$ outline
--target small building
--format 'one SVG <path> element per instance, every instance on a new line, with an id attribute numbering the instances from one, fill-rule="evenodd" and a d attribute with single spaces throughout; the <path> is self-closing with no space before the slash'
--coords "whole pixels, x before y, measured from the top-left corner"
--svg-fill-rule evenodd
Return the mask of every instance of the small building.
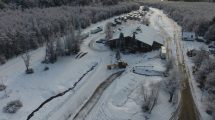
<path id="1" fill-rule="evenodd" d="M 142 52 L 148 52 L 154 50 L 160 49 L 163 44 L 163 39 L 157 31 L 151 28 L 141 24 L 133 25 L 133 24 L 130 26 L 123 27 L 114 32 L 113 37 L 112 39 L 107 42 L 107 43 L 111 49 L 121 49 L 119 50 L 124 51 L 137 52 L 135 51 Z"/>
<path id="2" fill-rule="evenodd" d="M 196 32 L 182 32 L 182 40 L 187 41 L 193 41 L 197 39 L 197 37 L 195 33 Z"/>

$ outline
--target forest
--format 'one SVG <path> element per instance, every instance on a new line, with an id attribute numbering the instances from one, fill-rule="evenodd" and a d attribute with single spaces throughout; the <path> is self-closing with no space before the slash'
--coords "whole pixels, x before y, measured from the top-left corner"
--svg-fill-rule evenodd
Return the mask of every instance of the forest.
<path id="1" fill-rule="evenodd" d="M 99 21 L 104 20 L 110 17 L 124 13 L 126 13 L 139 8 L 137 4 L 133 3 L 120 3 L 119 5 L 105 6 L 76 6 L 78 7 L 72 6 L 66 6 L 43 8 L 21 9 L 5 9 L 0 12 L 0 59 L 3 60 L 8 59 L 16 55 L 18 55 L 30 49 L 35 49 L 42 45 L 46 42 L 52 40 L 56 40 L 73 30 L 77 30 L 79 28 L 85 28 L 91 24 L 91 23 L 95 23 Z"/>
<path id="2" fill-rule="evenodd" d="M 40 7 L 38 8 L 53 7 L 65 5 L 71 5 L 75 6 L 80 5 L 80 6 L 93 5 L 114 5 L 119 4 L 117 3 L 124 1 L 122 0 L 0 0 L 0 7 L 1 9 L 8 8 L 12 9 L 23 8 L 21 9 L 31 8 Z"/>
<path id="3" fill-rule="evenodd" d="M 151 2 L 153 1 L 143 2 L 142 1 L 139 3 L 143 4 L 161 9 L 170 17 L 175 20 L 178 24 L 182 26 L 184 31 L 192 31 L 196 32 L 199 36 L 204 36 L 207 40 L 212 41 L 214 41 L 215 39 L 215 35 L 214 37 L 215 31 L 215 5 L 214 3 L 202 2 L 176 2 Z"/>

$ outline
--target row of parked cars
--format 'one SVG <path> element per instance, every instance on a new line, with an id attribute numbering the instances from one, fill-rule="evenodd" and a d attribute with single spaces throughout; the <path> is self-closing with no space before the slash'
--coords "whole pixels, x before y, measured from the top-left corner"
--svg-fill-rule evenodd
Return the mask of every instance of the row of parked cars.
<path id="1" fill-rule="evenodd" d="M 127 22 L 127 20 L 136 20 L 141 21 L 144 16 L 145 16 L 147 12 L 142 10 L 137 10 L 139 11 L 134 11 L 122 16 L 118 17 L 117 16 L 111 24 L 112 24 L 112 27 L 114 27 L 118 25 L 121 25 L 123 21 L 124 22 Z"/>
<path id="2" fill-rule="evenodd" d="M 102 27 L 98 27 L 94 29 L 89 32 L 81 34 L 80 39 L 83 40 L 89 37 L 90 34 L 95 34 L 104 30 L 103 29 Z"/>
<path id="3" fill-rule="evenodd" d="M 144 11 L 139 11 L 141 10 L 133 12 L 132 12 L 126 15 L 126 17 L 130 20 L 138 20 L 138 21 L 142 19 L 146 14 L 146 12 Z"/>

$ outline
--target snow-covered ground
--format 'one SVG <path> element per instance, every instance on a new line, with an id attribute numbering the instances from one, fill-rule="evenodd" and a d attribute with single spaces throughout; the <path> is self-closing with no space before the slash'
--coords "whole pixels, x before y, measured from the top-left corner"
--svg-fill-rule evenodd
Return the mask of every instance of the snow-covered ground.
<path id="1" fill-rule="evenodd" d="M 185 58 L 187 65 L 187 70 L 188 68 L 190 72 L 189 73 L 190 76 L 189 76 L 191 80 L 190 83 L 191 81 L 191 88 L 193 92 L 193 95 L 197 104 L 198 104 L 199 111 L 201 115 L 204 120 L 211 120 L 211 116 L 209 115 L 204 111 L 206 111 L 205 100 L 206 102 L 205 97 L 206 91 L 205 93 L 200 90 L 201 89 L 197 87 L 198 85 L 198 84 L 195 80 L 194 75 L 192 73 L 192 66 L 194 66 L 193 61 L 192 63 L 192 58 L 187 57 L 189 56 L 184 55 L 185 57 Z M 186 53 L 186 52 L 193 49 L 200 50 L 202 48 L 206 49 L 207 51 L 208 47 L 205 43 L 194 41 L 183 41 L 182 44 L 183 42 L 184 50 L 183 48 L 185 55 Z"/>
<path id="2" fill-rule="evenodd" d="M 147 53 L 129 54 L 125 54 L 127 55 L 122 54 L 122 60 L 128 63 L 128 67 L 125 73 L 117 79 L 109 86 L 107 90 L 105 90 L 98 102 L 89 112 L 91 112 L 85 117 L 84 115 L 82 119 L 95 120 L 122 120 L 126 119 L 138 120 L 143 119 L 147 116 L 154 120 L 160 119 L 161 120 L 166 120 L 170 118 L 172 113 L 176 108 L 169 103 L 168 102 L 168 96 L 164 91 L 159 92 L 159 96 L 158 101 L 155 107 L 150 115 L 144 114 L 141 108 L 143 103 L 143 98 L 142 89 L 143 85 L 145 89 L 151 89 L 151 85 L 162 81 L 162 76 L 146 76 L 133 73 L 133 69 L 137 67 L 144 66 L 154 66 L 153 70 L 158 71 L 164 71 L 163 61 L 159 57 L 159 51 L 155 51 Z M 93 50 L 98 52 L 102 52 L 105 47 L 100 44 L 94 43 L 98 38 L 94 37 L 94 41 L 91 41 L 90 46 Z M 126 27 L 127 24 L 137 24 L 136 22 L 128 21 L 128 23 L 126 24 L 122 24 L 122 26 Z M 114 54 L 109 57 L 112 58 L 112 64 L 113 62 Z M 74 117 L 70 117 L 71 120 Z"/>
<path id="3" fill-rule="evenodd" d="M 10 114 L 4 113 L 0 110 L 0 120 L 22 120 L 26 119 L 29 114 L 35 109 L 45 100 L 52 96 L 65 90 L 73 86 L 74 83 L 87 71 L 94 65 L 98 63 L 97 67 L 87 75 L 82 80 L 73 91 L 60 98 L 58 98 L 45 105 L 44 108 L 37 112 L 32 119 L 39 120 L 53 120 L 57 120 L 66 118 L 70 115 L 75 114 L 83 103 L 89 98 L 98 85 L 110 75 L 113 71 L 106 71 L 106 65 L 111 63 L 111 57 L 109 57 L 113 54 L 109 51 L 99 52 L 92 50 L 89 46 L 90 41 L 95 38 L 100 38 L 104 37 L 104 33 L 103 32 L 93 35 L 86 39 L 84 41 L 81 47 L 81 52 L 89 52 L 82 59 L 77 59 L 73 56 L 59 58 L 55 64 L 51 64 L 45 65 L 40 63 L 44 58 L 45 52 L 45 48 L 40 48 L 30 53 L 32 56 L 31 63 L 31 67 L 34 69 L 35 73 L 31 75 L 25 75 L 25 66 L 23 60 L 19 57 L 10 60 L 4 65 L 0 66 L 0 76 L 6 79 L 2 82 L 7 86 L 6 90 L 8 97 L 3 97 L 5 96 L 4 92 L 0 92 L 0 109 L 2 109 L 10 101 L 18 99 L 23 102 L 23 107 L 15 114 Z M 82 32 L 89 32 L 90 30 L 99 26 L 104 26 L 107 21 L 112 21 L 113 18 L 92 25 Z M 51 68 L 47 71 L 43 71 L 45 66 Z"/>
<path id="4" fill-rule="evenodd" d="M 173 24 L 175 24 L 174 21 L 169 18 L 161 11 L 157 9 L 151 8 L 152 12 L 151 18 L 150 22 L 151 21 L 150 25 L 156 29 L 161 31 L 161 34 L 170 36 L 170 39 L 166 38 L 166 44 L 165 44 L 167 48 L 171 49 L 171 53 L 173 57 L 174 55 L 179 62 L 179 63 L 183 63 L 183 59 L 185 60 L 185 64 L 190 75 L 190 83 L 192 94 L 193 96 L 198 109 L 201 115 L 202 119 L 206 120 L 210 120 L 211 119 L 209 115 L 205 113 L 205 107 L 202 101 L 202 97 L 203 97 L 201 93 L 203 93 L 197 87 L 197 83 L 196 83 L 194 78 L 192 74 L 192 70 L 191 66 L 193 65 L 191 61 L 192 60 L 188 58 L 186 54 L 187 51 L 193 49 L 199 49 L 202 47 L 204 47 L 207 51 L 207 47 L 204 43 L 193 41 L 178 41 L 178 44 L 175 39 L 177 39 L 177 33 L 179 37 L 180 40 L 181 32 L 180 34 L 181 29 L 180 26 L 176 25 Z M 180 48 L 178 47 L 182 47 L 180 49 L 183 51 L 177 50 Z M 175 27 L 177 26 L 178 28 Z M 179 55 L 181 54 L 182 56 Z"/>
<path id="5" fill-rule="evenodd" d="M 164 70 L 163 61 L 159 58 L 158 57 L 150 58 L 153 56 L 157 56 L 159 53 L 159 51 L 154 51 L 149 53 L 143 54 L 136 54 L 122 55 L 122 59 L 127 62 L 128 62 L 129 65 L 125 72 L 118 79 L 114 81 L 104 93 L 99 101 L 95 106 L 90 113 L 85 119 L 90 120 L 138 120 L 143 119 L 147 116 L 152 120 L 166 120 L 170 118 L 172 112 L 176 108 L 170 104 L 168 102 L 168 98 L 166 93 L 161 90 L 163 92 L 159 92 L 158 102 L 152 111 L 151 115 L 144 114 L 141 108 L 143 103 L 144 96 L 143 95 L 143 88 L 146 89 L 150 89 L 151 85 L 159 82 L 163 80 L 161 76 L 149 76 L 139 75 L 132 72 L 133 68 L 139 66 L 151 66 L 155 65 L 157 66 L 153 69 L 159 71 L 160 71 Z"/>
<path id="6" fill-rule="evenodd" d="M 88 52 L 84 57 L 77 59 L 73 56 L 59 58 L 55 64 L 49 64 L 47 65 L 41 63 L 44 57 L 45 48 L 40 48 L 31 52 L 32 57 L 31 66 L 36 72 L 31 75 L 25 75 L 25 68 L 23 60 L 19 57 L 12 59 L 2 66 L 0 66 L 0 76 L 5 77 L 4 83 L 7 87 L 6 92 L 8 96 L 5 97 L 5 93 L 0 91 L 0 110 L 10 101 L 18 99 L 23 102 L 23 107 L 15 114 L 7 114 L 0 111 L 0 120 L 23 120 L 46 99 L 73 86 L 76 81 L 94 65 L 97 64 L 94 70 L 87 74 L 80 83 L 78 83 L 75 89 L 62 97 L 55 99 L 47 104 L 32 117 L 32 120 L 65 120 L 69 117 L 72 119 L 93 94 L 98 86 L 109 76 L 118 70 L 107 70 L 106 66 L 113 63 L 114 53 L 109 50 L 105 45 L 96 43 L 97 40 L 105 37 L 104 31 L 99 33 L 95 34 L 84 40 L 81 46 L 81 52 Z M 147 71 L 156 71 L 160 72 L 164 71 L 164 63 L 159 57 L 159 51 L 153 51 L 148 53 L 144 53 L 122 55 L 122 59 L 129 65 L 125 72 L 110 85 L 103 93 L 100 99 L 87 116 L 82 119 L 93 120 L 139 120 L 148 117 L 152 120 L 168 120 L 176 108 L 168 102 L 168 95 L 164 91 L 160 90 L 158 100 L 151 114 L 144 114 L 141 108 L 143 101 L 143 88 L 151 89 L 151 85 L 162 81 L 162 76 L 150 76 L 140 75 Z M 173 25 L 168 17 L 160 11 L 156 9 L 151 9 L 150 16 L 150 26 L 159 32 L 165 40 L 167 35 L 171 38 L 165 41 L 165 45 L 170 52 L 170 55 L 177 56 L 176 44 L 173 39 L 175 34 Z M 99 26 L 104 26 L 109 21 L 113 21 L 114 18 L 112 18 L 92 25 L 84 30 L 82 31 L 85 33 Z M 50 70 L 44 72 L 43 70 L 45 66 L 49 66 Z M 146 69 L 141 68 L 145 66 L 151 66 L 154 68 Z M 134 68 L 140 74 L 133 72 Z M 182 61 L 181 57 L 178 61 Z M 184 48 L 190 47 L 187 43 L 188 46 Z"/>

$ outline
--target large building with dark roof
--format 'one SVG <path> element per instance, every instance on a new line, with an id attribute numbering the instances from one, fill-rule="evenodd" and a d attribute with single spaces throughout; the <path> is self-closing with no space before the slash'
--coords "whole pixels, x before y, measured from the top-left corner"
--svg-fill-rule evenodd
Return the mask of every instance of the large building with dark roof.
<path id="1" fill-rule="evenodd" d="M 126 26 L 122 26 L 118 28 L 118 29 L 114 31 L 113 38 L 107 42 L 111 49 L 119 49 L 122 51 L 126 50 L 136 52 L 136 51 L 141 52 L 148 52 L 153 50 L 160 49 L 163 44 L 163 38 L 159 33 L 159 32 L 147 26 L 140 24 L 131 24 L 133 25 Z"/>

